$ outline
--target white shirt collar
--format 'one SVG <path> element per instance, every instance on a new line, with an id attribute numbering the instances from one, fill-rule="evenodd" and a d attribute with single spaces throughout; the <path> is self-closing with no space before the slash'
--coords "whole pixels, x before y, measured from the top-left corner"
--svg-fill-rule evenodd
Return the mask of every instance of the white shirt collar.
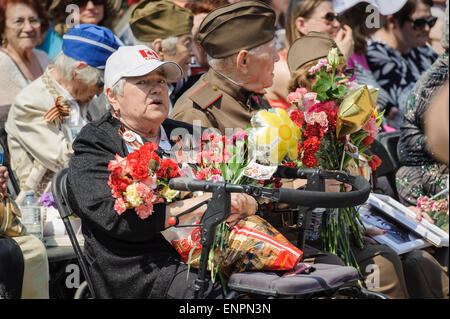
<path id="1" fill-rule="evenodd" d="M 165 131 L 163 126 L 161 124 L 160 129 L 160 134 L 159 147 L 164 150 L 166 151 L 170 151 L 171 147 L 172 147 L 168 138 L 166 131 Z M 144 144 L 144 140 L 142 138 L 139 134 L 135 134 L 137 141 L 141 143 L 142 144 Z"/>

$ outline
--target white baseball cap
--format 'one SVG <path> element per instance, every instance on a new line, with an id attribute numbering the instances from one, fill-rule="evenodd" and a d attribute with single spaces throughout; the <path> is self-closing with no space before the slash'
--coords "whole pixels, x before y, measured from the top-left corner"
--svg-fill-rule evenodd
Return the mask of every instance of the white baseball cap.
<path id="1" fill-rule="evenodd" d="M 168 82 L 175 83 L 183 76 L 183 70 L 177 63 L 168 61 L 166 62 L 162 62 L 156 53 L 148 47 L 144 45 L 137 45 L 135 46 L 122 46 L 107 59 L 104 74 L 104 88 L 110 88 L 115 84 L 123 77 L 136 77 L 146 75 L 161 67 L 165 73 Z"/>
<path id="2" fill-rule="evenodd" d="M 382 15 L 388 15 L 393 14 L 399 11 L 405 4 L 408 0 L 333 0 L 333 4 L 334 10 L 338 15 L 345 11 L 362 2 L 365 2 L 374 6 L 375 6 Z"/>

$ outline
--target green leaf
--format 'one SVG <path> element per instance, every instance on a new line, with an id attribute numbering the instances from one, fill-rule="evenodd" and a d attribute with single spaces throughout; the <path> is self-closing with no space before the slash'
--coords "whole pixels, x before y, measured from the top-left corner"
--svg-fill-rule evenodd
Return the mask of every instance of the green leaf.
<path id="1" fill-rule="evenodd" d="M 317 93 L 319 94 L 323 94 L 327 92 L 332 86 L 333 83 L 330 80 L 322 78 L 323 79 L 319 79 L 314 85 L 312 89 L 312 91 Z"/>

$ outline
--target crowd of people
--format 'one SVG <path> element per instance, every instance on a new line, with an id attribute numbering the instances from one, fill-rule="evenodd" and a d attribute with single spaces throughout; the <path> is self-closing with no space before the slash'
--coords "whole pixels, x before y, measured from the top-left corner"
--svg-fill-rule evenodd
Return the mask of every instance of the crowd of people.
<path id="1" fill-rule="evenodd" d="M 192 134 L 195 126 L 217 129 L 221 134 L 247 128 L 255 111 L 291 107 L 288 94 L 299 88 L 311 89 L 316 81 L 310 70 L 335 47 L 343 59 L 337 70 L 339 76 L 348 77 L 356 84 L 380 89 L 377 110 L 386 112 L 381 131 L 400 131 L 398 148 L 399 164 L 396 180 L 399 201 L 417 212 L 417 218 L 429 218 L 415 209 L 420 196 L 433 196 L 448 188 L 448 42 L 449 38 L 448 1 L 414 0 L 385 1 L 381 0 L 179 0 L 102 0 L 84 1 L 0 0 L 0 121 L 5 128 L 10 170 L 14 176 L 8 176 L 5 165 L 0 167 L 1 215 L 13 214 L 24 198 L 26 191 L 33 190 L 37 196 L 50 192 L 52 177 L 61 169 L 68 168 L 68 190 L 72 204 L 82 221 L 85 253 L 97 298 L 191 298 L 192 290 L 188 287 L 196 278 L 196 271 L 186 280 L 187 265 L 160 233 L 169 226 L 168 219 L 207 199 L 209 195 L 181 200 L 175 203 L 155 205 L 152 217 L 142 221 L 136 214 L 117 214 L 108 184 L 108 164 L 118 154 L 123 158 L 147 142 L 157 143 L 162 153 L 169 153 L 177 141 L 173 132 L 180 128 Z M 372 289 L 393 298 L 449 298 L 448 247 L 417 250 L 398 256 L 390 247 L 378 243 L 369 236 L 383 233 L 373 229 L 364 234 L 365 248 L 352 247 L 365 280 L 371 273 L 367 265 L 375 264 L 380 270 L 379 285 Z M 20 231 L 14 233 L 0 232 L 0 239 L 13 238 L 24 255 L 23 286 L 4 291 L 1 281 L 8 277 L 0 272 L 0 299 L 14 296 L 11 292 L 21 291 L 21 298 L 49 298 L 48 269 L 44 243 Z M 258 212 L 258 204 L 252 196 L 232 193 L 229 225 Z M 304 249 L 303 262 L 344 265 L 338 256 L 324 251 L 316 243 L 308 242 Z M 6 184 L 7 178 L 16 178 L 21 190 L 15 199 L 8 198 Z M 216 281 L 207 288 L 206 298 L 223 298 L 221 286 Z M 336 184 L 327 184 L 327 191 L 334 191 Z M 199 215 L 205 213 L 203 207 L 193 212 Z"/>

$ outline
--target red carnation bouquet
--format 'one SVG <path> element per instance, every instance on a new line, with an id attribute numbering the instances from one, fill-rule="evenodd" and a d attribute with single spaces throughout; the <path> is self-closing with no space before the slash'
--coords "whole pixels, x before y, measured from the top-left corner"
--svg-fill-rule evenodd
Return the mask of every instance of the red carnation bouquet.
<path id="1" fill-rule="evenodd" d="M 169 203 L 178 199 L 180 195 L 179 191 L 172 190 L 168 187 L 169 179 L 181 176 L 181 171 L 176 162 L 169 158 L 165 159 L 161 159 L 156 152 L 158 145 L 154 143 L 146 143 L 138 149 L 134 151 L 124 158 L 116 154 L 115 159 L 108 164 L 108 169 L 111 173 L 108 181 L 112 194 L 115 199 L 114 209 L 120 215 L 128 209 L 134 208 L 137 214 L 141 219 L 145 219 L 153 213 L 153 204 L 164 202 Z"/>
<path id="2" fill-rule="evenodd" d="M 342 63 L 334 48 L 329 54 L 326 60 L 320 60 L 318 64 L 308 71 L 316 75 L 317 80 L 312 88 L 311 92 L 304 88 L 300 88 L 289 94 L 288 99 L 292 105 L 288 111 L 291 119 L 300 128 L 302 133 L 298 147 L 298 159 L 294 162 L 296 167 L 318 167 L 329 170 L 344 170 L 353 175 L 361 175 L 370 180 L 371 170 L 375 170 L 381 163 L 380 158 L 367 152 L 379 130 L 383 116 L 376 111 L 376 103 L 378 95 L 378 90 L 370 90 L 365 86 L 359 87 L 354 83 L 348 81 L 348 77 L 338 77 L 335 73 L 336 66 Z M 357 262 L 350 249 L 350 238 L 353 238 L 357 247 L 363 247 L 360 217 L 355 207 L 335 210 L 322 219 L 321 236 L 324 250 L 339 255 L 347 265 L 357 266 Z M 292 162 L 284 164 L 292 166 Z"/>

